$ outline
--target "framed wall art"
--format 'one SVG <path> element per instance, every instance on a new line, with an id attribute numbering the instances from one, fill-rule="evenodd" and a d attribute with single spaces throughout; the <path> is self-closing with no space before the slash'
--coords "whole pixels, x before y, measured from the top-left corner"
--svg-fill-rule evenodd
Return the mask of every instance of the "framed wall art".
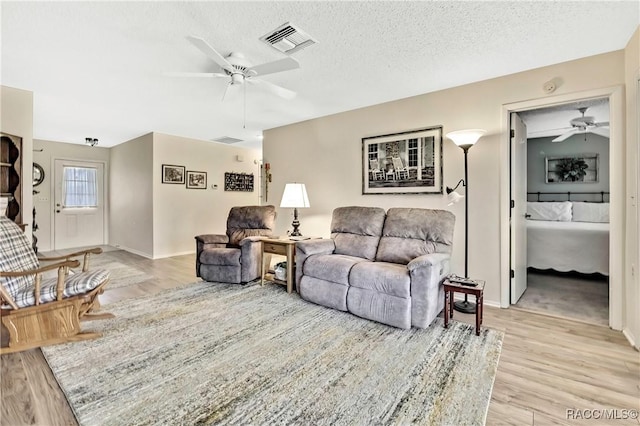
<path id="1" fill-rule="evenodd" d="M 362 139 L 362 194 L 394 194 L 427 193 L 442 194 L 442 155 L 443 133 L 442 126 L 436 126 L 421 129 L 392 134 L 368 137 Z"/>
<path id="2" fill-rule="evenodd" d="M 185 167 L 183 166 L 172 165 L 166 164 L 162 164 L 162 183 L 173 184 L 185 184 Z"/>
<path id="3" fill-rule="evenodd" d="M 546 183 L 597 183 L 599 180 L 599 155 L 596 153 L 586 153 L 584 154 L 576 154 L 545 158 L 545 169 Z"/>
<path id="4" fill-rule="evenodd" d="M 199 171 L 187 171 L 186 180 L 186 187 L 190 189 L 206 189 L 207 185 L 207 173 Z"/>

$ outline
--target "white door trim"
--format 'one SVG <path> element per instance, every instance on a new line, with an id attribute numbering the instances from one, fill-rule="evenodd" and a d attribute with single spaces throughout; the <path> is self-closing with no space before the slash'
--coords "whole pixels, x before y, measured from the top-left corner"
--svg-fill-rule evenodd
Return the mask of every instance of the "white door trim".
<path id="1" fill-rule="evenodd" d="M 510 113 L 541 108 L 587 99 L 608 97 L 610 105 L 610 125 L 611 141 L 620 141 L 616 143 L 610 143 L 610 227 L 609 326 L 616 330 L 621 330 L 623 325 L 623 285 L 624 269 L 623 258 L 625 241 L 624 237 L 625 197 L 625 163 L 624 154 L 626 142 L 623 110 L 624 106 L 623 100 L 624 94 L 623 85 L 609 87 L 505 104 L 502 107 L 501 118 L 500 171 L 500 301 L 502 309 L 509 307 L 510 269 L 509 221 L 510 199 L 510 177 L 509 173 L 510 155 L 509 145 Z"/>

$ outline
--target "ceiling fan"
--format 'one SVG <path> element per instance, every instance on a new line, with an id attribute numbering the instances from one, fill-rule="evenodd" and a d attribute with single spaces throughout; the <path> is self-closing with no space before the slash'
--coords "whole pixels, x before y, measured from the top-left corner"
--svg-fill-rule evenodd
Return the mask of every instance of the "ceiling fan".
<path id="1" fill-rule="evenodd" d="M 194 36 L 188 36 L 187 39 L 197 48 L 218 65 L 223 73 L 172 72 L 165 75 L 184 77 L 207 77 L 226 78 L 228 82 L 224 93 L 222 99 L 226 96 L 227 90 L 232 86 L 238 86 L 248 83 L 260 84 L 268 90 L 277 95 L 285 99 L 292 99 L 296 96 L 295 92 L 267 81 L 255 77 L 291 70 L 299 68 L 299 63 L 291 57 L 287 57 L 282 59 L 258 65 L 251 66 L 243 54 L 234 52 L 224 57 L 212 47 L 202 38 Z"/>
<path id="2" fill-rule="evenodd" d="M 578 110 L 583 116 L 570 120 L 571 128 L 566 132 L 552 140 L 552 142 L 562 142 L 575 134 L 590 133 L 596 134 L 608 138 L 611 136 L 608 127 L 610 122 L 596 122 L 594 116 L 585 116 L 585 113 L 588 108 L 586 107 L 578 108 Z"/>

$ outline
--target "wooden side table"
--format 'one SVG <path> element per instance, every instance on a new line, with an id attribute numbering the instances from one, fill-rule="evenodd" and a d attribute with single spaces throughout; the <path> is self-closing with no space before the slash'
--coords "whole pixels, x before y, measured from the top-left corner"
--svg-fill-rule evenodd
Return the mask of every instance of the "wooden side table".
<path id="1" fill-rule="evenodd" d="M 270 260 L 271 256 L 267 256 L 264 254 L 274 254 L 286 256 L 287 268 L 287 277 L 286 281 L 282 281 L 275 278 L 274 276 L 273 281 L 279 284 L 286 285 L 288 293 L 292 293 L 295 283 L 295 247 L 296 241 L 285 239 L 272 239 L 267 238 L 262 239 L 261 262 L 261 285 L 265 284 L 264 283 L 265 276 L 269 266 L 265 261 L 268 259 Z"/>
<path id="2" fill-rule="evenodd" d="M 476 335 L 480 335 L 480 329 L 483 319 L 483 291 L 485 284 L 485 280 L 474 280 L 479 284 L 476 286 L 469 286 L 451 282 L 446 278 L 443 283 L 444 289 L 445 306 L 444 307 L 444 328 L 448 327 L 449 318 L 453 318 L 454 293 L 456 292 L 474 295 L 476 299 Z"/>

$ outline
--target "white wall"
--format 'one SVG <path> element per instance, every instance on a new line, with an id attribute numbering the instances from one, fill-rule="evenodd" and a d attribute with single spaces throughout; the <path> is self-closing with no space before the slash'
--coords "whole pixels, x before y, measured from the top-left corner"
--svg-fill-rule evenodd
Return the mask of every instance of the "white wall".
<path id="1" fill-rule="evenodd" d="M 31 224 L 32 220 L 33 199 L 32 192 L 32 181 L 31 174 L 33 159 L 33 93 L 29 91 L 4 86 L 0 86 L 0 131 L 6 133 L 22 138 L 22 150 L 21 154 L 22 164 L 22 174 L 21 178 L 22 196 L 22 222 L 26 224 Z M 31 238 L 31 227 L 27 227 L 25 232 L 30 240 Z"/>
<path id="2" fill-rule="evenodd" d="M 471 276 L 486 280 L 485 302 L 500 305 L 500 166 L 499 162 L 502 126 L 501 108 L 505 104 L 546 97 L 541 85 L 553 77 L 563 82 L 553 95 L 624 84 L 624 51 L 609 53 L 431 93 L 264 131 L 263 160 L 272 164 L 273 182 L 270 186 L 273 199 L 279 201 L 286 181 L 306 183 L 312 208 L 301 211 L 302 233 L 308 235 L 328 236 L 332 210 L 337 206 L 354 205 L 389 207 L 420 207 L 449 209 L 456 215 L 457 221 L 454 240 L 453 271 L 462 274 L 464 262 L 464 202 L 447 208 L 443 195 L 361 195 L 362 137 L 394 133 L 436 125 L 444 125 L 444 133 L 467 128 L 483 128 L 489 132 L 469 151 L 469 268 Z M 453 186 L 463 175 L 463 152 L 449 140 L 444 141 L 444 186 Z M 290 225 L 290 215 L 280 211 L 276 232 L 283 233 Z"/>
<path id="3" fill-rule="evenodd" d="M 258 186 L 260 151 L 212 142 L 154 133 L 153 142 L 153 257 L 157 258 L 195 252 L 195 235 L 211 233 L 225 233 L 227 216 L 231 207 L 241 205 L 260 205 Z M 187 189 L 185 185 L 161 184 L 161 172 L 162 164 L 169 164 L 185 166 L 187 170 L 207 172 L 207 190 Z M 254 192 L 234 192 L 224 191 L 224 172 L 254 173 Z M 237 156 L 243 156 L 243 162 L 237 161 Z M 213 189 L 211 185 L 217 185 L 217 189 Z"/>
<path id="4" fill-rule="evenodd" d="M 33 162 L 39 164 L 43 169 L 45 173 L 44 181 L 34 189 L 40 193 L 33 195 L 33 202 L 36 209 L 36 222 L 39 228 L 35 234 L 38 239 L 37 247 L 39 251 L 46 251 L 53 250 L 53 244 L 54 232 L 53 228 L 54 196 L 54 159 L 69 159 L 81 161 L 97 161 L 105 163 L 105 183 L 109 178 L 109 162 L 110 150 L 106 148 L 43 140 L 33 139 Z M 105 214 L 106 226 L 108 231 L 108 215 Z M 109 200 L 106 195 L 105 201 Z"/>
<path id="5" fill-rule="evenodd" d="M 627 200 L 626 213 L 626 233 L 628 237 L 626 242 L 625 295 L 627 320 L 625 332 L 635 344 L 636 348 L 640 348 L 640 281 L 638 268 L 640 268 L 640 253 L 638 239 L 640 232 L 640 219 L 638 211 L 638 190 L 640 176 L 638 171 L 640 159 L 639 153 L 640 137 L 640 87 L 638 83 L 640 79 L 640 27 L 632 37 L 625 49 L 626 112 L 628 149 L 626 154 L 626 166 L 627 170 L 626 189 Z"/>
<path id="6" fill-rule="evenodd" d="M 110 244 L 149 258 L 153 257 L 153 133 L 142 136 L 110 148 L 110 177 L 109 194 L 110 206 L 108 215 L 110 219 Z"/>
<path id="7" fill-rule="evenodd" d="M 585 135 L 581 134 L 572 136 L 561 143 L 550 142 L 556 137 L 534 138 L 527 140 L 527 192 L 533 192 L 609 192 L 609 139 L 595 134 L 587 134 L 585 139 Z M 599 155 L 598 182 L 578 183 L 546 183 L 545 157 L 573 156 L 585 153 L 595 153 Z M 600 197 L 594 197 L 591 201 L 599 201 Z M 557 201 L 567 199 L 556 197 Z M 575 198 L 574 200 L 587 199 L 583 198 Z M 550 198 L 540 198 L 545 201 Z"/>

